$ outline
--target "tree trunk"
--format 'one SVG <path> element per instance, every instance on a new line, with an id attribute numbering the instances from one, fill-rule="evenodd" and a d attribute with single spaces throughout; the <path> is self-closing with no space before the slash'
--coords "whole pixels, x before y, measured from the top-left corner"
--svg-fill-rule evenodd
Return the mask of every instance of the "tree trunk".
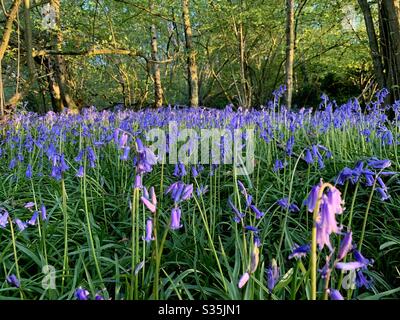
<path id="1" fill-rule="evenodd" d="M 391 93 L 389 102 L 391 103 L 400 98 L 400 19 L 399 0 L 382 0 L 379 4 L 379 12 L 381 35 L 381 45 L 382 49 L 384 66 L 386 73 L 385 83 Z"/>
<path id="2" fill-rule="evenodd" d="M 163 90 L 161 80 L 160 67 L 158 63 L 158 51 L 157 34 L 157 30 L 155 24 L 152 24 L 150 29 L 151 35 L 151 55 L 152 63 L 151 61 L 152 69 L 152 75 L 154 83 L 154 108 L 158 108 L 162 107 L 163 103 Z M 150 4 L 150 9 L 152 12 L 153 6 L 152 1 Z"/>
<path id="3" fill-rule="evenodd" d="M 22 0 L 15 0 L 12 5 L 6 21 L 0 46 L 0 64 L 1 64 L 8 46 L 10 38 L 12 31 L 12 26 L 17 16 L 18 11 Z M 4 116 L 4 101 L 3 97 L 4 97 L 3 87 L 1 84 L 0 101 L 0 116 Z M 2 84 L 2 79 L 0 79 L 0 83 Z M 0 72 L 0 77 L 2 77 L 2 75 Z"/>
<path id="4" fill-rule="evenodd" d="M 65 107 L 69 109 L 73 112 L 77 112 L 77 107 L 74 101 L 69 92 L 67 82 L 67 70 L 64 57 L 61 55 L 56 55 L 51 63 L 50 67 L 53 71 L 54 80 L 52 81 L 51 85 L 54 97 L 55 105 L 55 111 L 62 111 Z M 53 36 L 53 46 L 56 51 L 61 51 L 62 47 L 63 39 L 60 20 L 60 0 L 50 0 L 50 4 L 53 8 L 55 12 L 55 22 L 56 28 L 55 32 Z"/>
<path id="5" fill-rule="evenodd" d="M 291 109 L 292 104 L 293 88 L 293 75 L 294 53 L 294 42 L 295 36 L 294 31 L 295 27 L 294 22 L 294 0 L 286 0 L 286 50 L 285 76 L 285 80 L 287 88 L 286 95 L 286 100 L 287 108 Z"/>
<path id="6" fill-rule="evenodd" d="M 374 25 L 369 4 L 367 0 L 357 0 L 363 13 L 365 23 L 369 42 L 370 51 L 372 59 L 375 76 L 379 86 L 382 89 L 386 85 L 383 71 L 383 67 L 381 58 L 379 50 L 378 42 Z"/>
<path id="7" fill-rule="evenodd" d="M 191 107 L 198 107 L 199 103 L 198 78 L 196 59 L 196 52 L 193 47 L 192 40 L 192 32 L 190 18 L 189 4 L 189 0 L 182 0 L 182 12 L 185 31 L 186 48 L 187 56 L 188 81 L 190 104 Z"/>

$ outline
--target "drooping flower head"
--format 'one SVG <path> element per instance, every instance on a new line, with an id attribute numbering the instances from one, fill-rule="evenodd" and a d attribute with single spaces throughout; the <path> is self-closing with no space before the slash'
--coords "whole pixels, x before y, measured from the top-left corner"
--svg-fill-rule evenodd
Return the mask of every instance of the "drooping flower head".
<path id="1" fill-rule="evenodd" d="M 275 259 L 272 259 L 271 265 L 269 267 L 266 272 L 267 272 L 267 286 L 270 291 L 272 291 L 275 287 L 280 275 L 279 274 L 279 270 Z"/>
<path id="2" fill-rule="evenodd" d="M 81 287 L 80 287 L 75 290 L 75 296 L 77 300 L 88 300 L 89 296 L 89 292 L 85 289 Z"/>
<path id="3" fill-rule="evenodd" d="M 247 283 L 250 278 L 250 274 L 247 272 L 243 274 L 239 280 L 238 285 L 239 290 L 241 288 Z"/>
<path id="4" fill-rule="evenodd" d="M 171 230 L 175 230 L 179 229 L 183 226 L 180 222 L 181 216 L 181 211 L 179 207 L 174 207 L 171 212 L 171 219 L 170 228 Z"/>
<path id="5" fill-rule="evenodd" d="M 310 244 L 307 244 L 300 246 L 296 244 L 295 244 L 292 252 L 289 256 L 288 259 L 291 259 L 295 257 L 298 258 L 305 257 L 310 251 Z"/>
<path id="6" fill-rule="evenodd" d="M 20 286 L 20 282 L 18 278 L 17 278 L 15 274 L 12 274 L 8 276 L 7 275 L 6 279 L 8 283 L 12 286 L 16 288 L 19 288 Z"/>
<path id="7" fill-rule="evenodd" d="M 146 224 L 146 232 L 145 236 L 142 239 L 147 242 L 153 241 L 155 238 L 153 236 L 153 220 L 151 219 L 147 219 Z"/>

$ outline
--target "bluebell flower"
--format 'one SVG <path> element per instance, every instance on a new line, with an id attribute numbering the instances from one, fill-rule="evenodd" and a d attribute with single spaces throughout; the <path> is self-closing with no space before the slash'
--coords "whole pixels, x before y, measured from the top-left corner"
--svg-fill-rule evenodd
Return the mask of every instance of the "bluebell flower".
<path id="1" fill-rule="evenodd" d="M 97 293 L 95 296 L 95 300 L 105 300 L 103 296 L 101 294 Z"/>
<path id="2" fill-rule="evenodd" d="M 174 207 L 171 212 L 171 219 L 170 228 L 171 230 L 175 230 L 179 229 L 183 226 L 180 222 L 181 216 L 181 211 L 179 207 Z"/>
<path id="3" fill-rule="evenodd" d="M 311 153 L 309 149 L 306 149 L 305 158 L 306 163 L 309 164 L 313 164 L 314 162 L 314 160 Z"/>
<path id="4" fill-rule="evenodd" d="M 280 276 L 278 267 L 275 259 L 272 259 L 272 263 L 271 264 L 266 271 L 267 273 L 267 286 L 270 291 L 271 291 L 274 289 L 277 282 Z"/>
<path id="5" fill-rule="evenodd" d="M 32 165 L 30 164 L 28 164 L 26 172 L 26 175 L 27 179 L 31 179 L 32 177 Z"/>
<path id="6" fill-rule="evenodd" d="M 321 186 L 321 182 L 320 184 L 313 186 L 313 188 L 311 190 L 309 195 L 305 201 L 305 203 L 309 212 L 313 212 L 316 205 L 318 198 L 318 194 Z"/>
<path id="7" fill-rule="evenodd" d="M 258 228 L 250 225 L 247 225 L 246 227 L 245 225 L 245 229 L 249 231 L 257 233 L 259 232 Z"/>
<path id="8" fill-rule="evenodd" d="M 22 232 L 23 231 L 28 227 L 27 223 L 24 222 L 17 218 L 14 220 L 16 225 L 17 225 L 18 230 Z"/>
<path id="9" fill-rule="evenodd" d="M 76 174 L 76 177 L 82 178 L 84 175 L 84 166 L 81 165 L 78 170 Z"/>
<path id="10" fill-rule="evenodd" d="M 6 227 L 8 223 L 9 214 L 8 211 L 5 210 L 0 208 L 0 227 L 2 228 L 6 228 Z M 2 212 L 4 213 L 1 213 Z"/>
<path id="11" fill-rule="evenodd" d="M 331 299 L 332 300 L 344 300 L 344 298 L 340 293 L 338 290 L 334 289 L 329 289 L 328 292 Z"/>
<path id="12" fill-rule="evenodd" d="M 47 221 L 47 211 L 45 205 L 42 204 L 41 209 L 41 217 L 42 221 Z"/>
<path id="13" fill-rule="evenodd" d="M 20 282 L 18 278 L 17 278 L 15 274 L 10 274 L 12 275 L 7 276 L 6 279 L 8 283 L 12 286 L 16 288 L 20 288 Z"/>
<path id="14" fill-rule="evenodd" d="M 75 296 L 77 300 L 88 300 L 89 296 L 89 292 L 85 289 L 81 287 L 80 287 L 75 290 Z"/>
<path id="15" fill-rule="evenodd" d="M 39 215 L 39 212 L 37 211 L 35 211 L 30 219 L 30 220 L 26 223 L 32 226 L 36 225 L 37 220 Z"/>
<path id="16" fill-rule="evenodd" d="M 239 280 L 238 285 L 239 290 L 241 288 L 247 283 L 250 278 L 250 274 L 247 272 L 243 274 Z"/>
<path id="17" fill-rule="evenodd" d="M 390 198 L 390 195 L 388 195 L 386 190 L 382 188 L 378 187 L 376 189 L 380 195 L 381 197 L 381 201 L 384 201 Z"/>
<path id="18" fill-rule="evenodd" d="M 373 281 L 371 280 L 373 279 L 367 279 L 364 274 L 362 270 L 358 270 L 356 274 L 356 284 L 357 288 L 365 287 L 366 289 L 370 289 Z"/>
<path id="19" fill-rule="evenodd" d="M 285 166 L 283 162 L 281 160 L 277 159 L 276 160 L 274 166 L 273 171 L 276 172 L 284 168 Z"/>
<path id="20" fill-rule="evenodd" d="M 147 219 L 146 224 L 146 233 L 144 237 L 141 239 L 147 242 L 153 241 L 155 238 L 153 236 L 153 220 L 151 219 Z"/>
<path id="21" fill-rule="evenodd" d="M 374 169 L 378 169 L 381 170 L 386 168 L 390 166 L 391 166 L 391 161 L 387 159 L 381 160 L 374 158 L 372 158 L 372 159 L 368 161 L 368 166 L 369 166 Z"/>
<path id="22" fill-rule="evenodd" d="M 260 219 L 264 216 L 264 212 L 262 212 L 254 205 L 250 205 L 250 209 L 255 213 L 256 217 L 256 219 Z"/>
<path id="23" fill-rule="evenodd" d="M 352 232 L 350 231 L 346 233 L 345 234 L 340 244 L 340 247 L 338 255 L 338 260 L 342 260 L 347 254 L 347 253 L 351 251 L 352 247 Z"/>
<path id="24" fill-rule="evenodd" d="M 235 217 L 233 218 L 236 223 L 240 223 L 241 221 L 245 216 L 245 214 L 241 213 L 232 202 L 231 198 L 228 198 L 228 203 L 231 208 L 235 214 Z"/>
<path id="25" fill-rule="evenodd" d="M 296 244 L 295 244 L 291 254 L 289 255 L 288 259 L 291 259 L 295 257 L 298 258 L 305 257 L 310 251 L 310 244 L 307 244 L 300 246 Z"/>

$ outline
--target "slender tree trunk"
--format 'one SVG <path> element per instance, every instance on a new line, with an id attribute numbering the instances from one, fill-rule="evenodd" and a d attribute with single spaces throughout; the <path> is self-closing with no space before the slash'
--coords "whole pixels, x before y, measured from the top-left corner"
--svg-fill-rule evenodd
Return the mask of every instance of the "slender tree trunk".
<path id="1" fill-rule="evenodd" d="M 17 16 L 18 11 L 22 0 L 14 0 L 7 18 L 6 20 L 2 38 L 0 45 L 0 64 L 1 64 L 8 46 L 10 38 L 12 31 L 13 22 L 14 22 Z M 0 101 L 0 116 L 4 116 L 4 96 L 3 87 L 1 84 Z M 0 83 L 2 84 L 2 79 L 0 79 Z M 0 77 L 2 77 L 2 75 L 0 72 Z"/>
<path id="2" fill-rule="evenodd" d="M 152 75 L 154 83 L 154 104 L 155 108 L 158 108 L 162 107 L 163 103 L 163 90 L 161 80 L 160 67 L 158 63 L 158 50 L 157 35 L 157 31 L 156 27 L 153 23 L 150 28 L 151 34 L 151 43 Z"/>
<path id="3" fill-rule="evenodd" d="M 392 100 L 396 100 L 400 98 L 400 36 L 400 0 L 383 0 L 382 3 L 385 10 L 387 20 L 386 20 L 388 28 L 388 35 L 390 55 L 391 79 L 391 83 L 390 90 L 392 94 Z"/>
<path id="4" fill-rule="evenodd" d="M 69 92 L 67 82 L 67 70 L 64 57 L 61 55 L 56 55 L 54 60 L 51 63 L 51 69 L 53 70 L 54 80 L 52 83 L 52 88 L 56 104 L 55 107 L 56 111 L 62 111 L 64 107 L 68 108 L 73 112 L 77 112 L 77 107 L 74 101 Z M 61 28 L 60 15 L 60 0 L 50 0 L 50 4 L 53 8 L 55 12 L 55 21 L 56 29 L 54 35 L 53 41 L 53 45 L 54 49 L 58 51 L 62 51 L 63 36 Z"/>
<path id="5" fill-rule="evenodd" d="M 190 17 L 189 4 L 189 0 L 182 0 L 182 12 L 185 31 L 186 48 L 187 56 L 188 81 L 190 104 L 191 107 L 198 107 L 199 103 L 198 77 L 197 67 L 196 60 L 196 52 L 193 47 L 192 40 L 192 31 Z"/>
<path id="6" fill-rule="evenodd" d="M 292 106 L 293 86 L 293 75 L 294 53 L 294 42 L 295 36 L 294 31 L 295 27 L 294 22 L 294 0 L 286 0 L 286 50 L 285 76 L 285 80 L 287 88 L 286 95 L 286 103 L 289 110 Z"/>
<path id="7" fill-rule="evenodd" d="M 363 13 L 365 23 L 369 42 L 370 51 L 372 59 L 375 76 L 380 88 L 382 88 L 386 86 L 381 56 L 379 50 L 378 42 L 369 4 L 367 0 L 357 0 Z"/>

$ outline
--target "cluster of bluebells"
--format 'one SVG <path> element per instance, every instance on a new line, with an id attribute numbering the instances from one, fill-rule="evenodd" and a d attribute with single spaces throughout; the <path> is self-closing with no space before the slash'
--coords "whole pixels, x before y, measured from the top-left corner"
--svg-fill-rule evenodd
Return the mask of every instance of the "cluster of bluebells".
<path id="1" fill-rule="evenodd" d="M 363 273 L 369 265 L 373 265 L 373 260 L 367 259 L 356 249 L 356 245 L 354 244 L 352 231 L 343 232 L 336 219 L 336 215 L 344 214 L 344 201 L 342 200 L 340 191 L 335 186 L 330 186 L 325 194 L 321 189 L 322 185 L 322 180 L 319 184 L 313 187 L 306 201 L 307 207 L 310 212 L 318 211 L 315 223 L 316 223 L 317 238 L 316 239 L 319 250 L 322 251 L 326 246 L 329 250 L 329 254 L 326 258 L 326 262 L 323 268 L 319 270 L 323 279 L 329 279 L 331 273 L 333 268 L 344 271 L 356 271 L 356 283 L 357 287 L 363 287 L 370 288 L 371 282 Z M 331 234 L 341 235 L 342 237 L 336 258 L 337 259 L 333 259 L 335 249 L 331 242 Z M 304 256 L 310 249 L 309 244 L 301 247 L 296 247 L 290 257 L 297 256 Z M 338 290 L 330 289 L 328 292 L 332 299 L 343 299 Z M 346 262 L 344 260 L 349 253 L 353 253 L 354 261 Z"/>
<path id="2" fill-rule="evenodd" d="M 18 218 L 14 218 L 13 222 L 21 233 L 23 231 L 30 226 L 34 226 L 38 223 L 39 215 L 42 221 L 46 221 L 47 219 L 47 212 L 46 207 L 42 204 L 40 211 L 35 211 L 31 208 L 35 207 L 35 203 L 31 202 L 28 202 L 24 207 L 29 210 L 32 214 L 32 215 L 28 220 L 24 221 Z M 6 228 L 9 223 L 10 219 L 11 220 L 9 212 L 5 209 L 4 208 L 0 208 L 0 228 Z"/>
<path id="3" fill-rule="evenodd" d="M 372 158 L 366 161 L 358 161 L 354 168 L 349 168 L 347 167 L 343 168 L 336 179 L 336 185 L 343 185 L 347 182 L 352 184 L 361 183 L 367 187 L 371 187 L 375 185 L 375 189 L 378 193 L 382 201 L 389 199 L 388 188 L 384 182 L 382 178 L 396 174 L 396 172 L 390 171 L 383 171 L 391 166 L 391 161 L 387 159 L 380 160 L 376 158 Z"/>

